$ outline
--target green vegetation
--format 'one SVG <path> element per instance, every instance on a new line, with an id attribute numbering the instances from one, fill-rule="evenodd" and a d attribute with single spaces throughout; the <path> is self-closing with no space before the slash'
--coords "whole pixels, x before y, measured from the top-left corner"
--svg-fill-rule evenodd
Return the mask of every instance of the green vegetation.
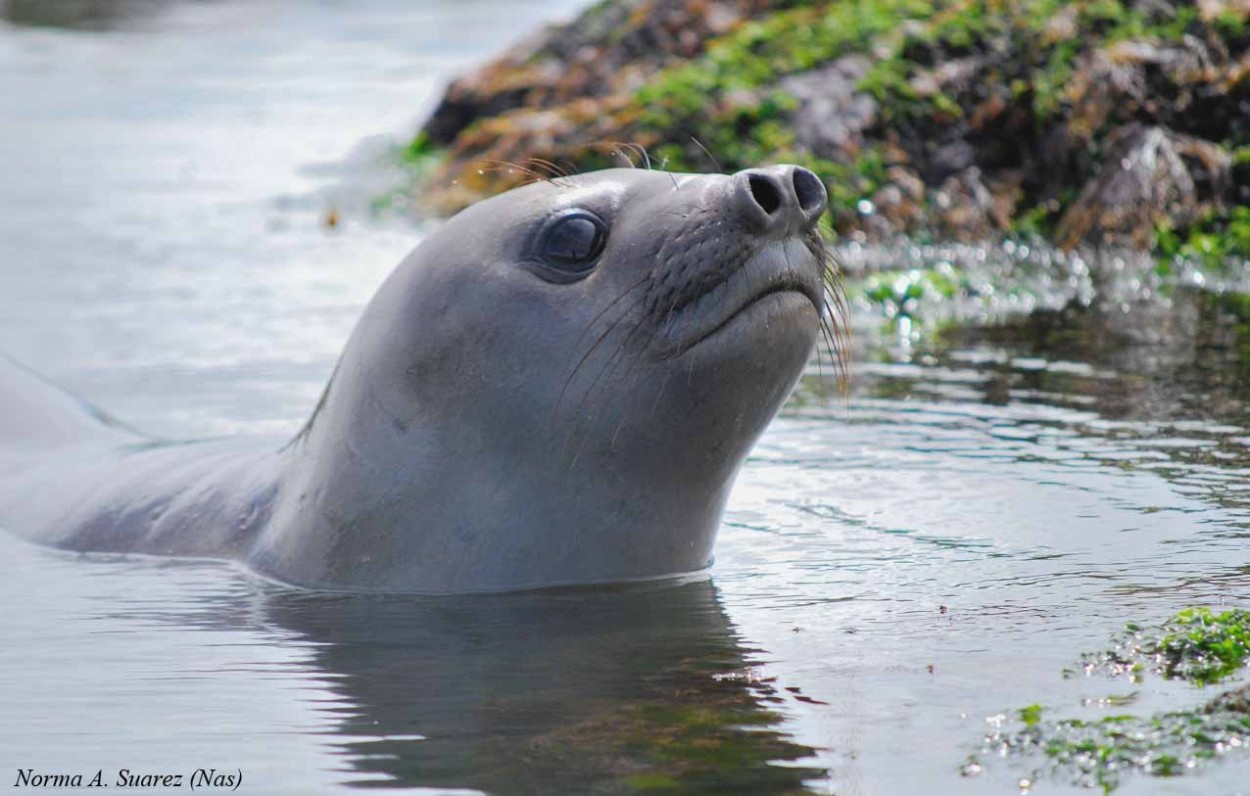
<path id="1" fill-rule="evenodd" d="M 892 301 L 901 307 L 914 300 L 918 301 L 927 297 L 952 298 L 962 289 L 968 289 L 960 273 L 954 267 L 929 270 L 915 270 L 903 273 L 899 272 L 881 272 L 873 274 L 866 279 L 862 289 L 862 295 L 875 302 L 883 302 Z"/>
<path id="2" fill-rule="evenodd" d="M 1043 710 L 1041 704 L 1035 704 L 1023 708 L 1019 711 L 1020 719 L 1026 727 L 1032 727 L 1037 725 L 1041 720 Z"/>
<path id="3" fill-rule="evenodd" d="M 965 114 L 957 99 L 916 87 L 913 77 L 943 62 L 977 53 L 1006 50 L 1010 44 L 1020 51 L 1002 64 L 1012 73 L 986 76 L 1022 95 L 1029 94 L 1036 114 L 1041 118 L 1058 112 L 1078 54 L 1094 46 L 1128 40 L 1173 41 L 1199 22 L 1196 7 L 1182 6 L 1170 15 L 1165 6 L 1140 8 L 1119 0 L 1028 0 L 1018 3 L 1005 0 L 856 0 L 832 3 L 805 3 L 749 22 L 709 44 L 702 58 L 668 69 L 638 91 L 634 99 L 641 129 L 659 137 L 661 155 L 673 168 L 698 169 L 698 152 L 688 144 L 695 137 L 726 163 L 738 167 L 787 154 L 793 143 L 782 123 L 795 103 L 782 92 L 767 90 L 782 77 L 816 68 L 848 53 L 867 53 L 877 61 L 859 85 L 881 103 L 885 123 L 911 118 L 936 123 Z M 1072 13 L 1071 27 L 1082 35 L 1073 37 L 1048 28 L 1064 12 Z M 1221 30 L 1240 30 L 1241 19 L 1226 13 Z"/>
<path id="4" fill-rule="evenodd" d="M 423 134 L 406 151 L 406 161 L 432 165 L 443 194 L 429 204 L 450 209 L 526 180 L 526 168 L 498 169 L 482 163 L 548 163 L 585 171 L 620 164 L 613 149 L 646 148 L 651 164 L 674 171 L 731 171 L 772 162 L 793 162 L 816 171 L 828 188 L 836 230 L 879 240 L 900 232 L 916 239 L 982 240 L 994 234 L 1064 238 L 1060 245 L 1153 246 L 1164 272 L 1179 259 L 1213 271 L 1250 261 L 1250 211 L 1235 193 L 1250 180 L 1250 140 L 1232 105 L 1244 101 L 1248 87 L 1237 55 L 1250 47 L 1250 13 L 1232 2 L 1201 5 L 1183 0 L 791 0 L 755 11 L 727 29 L 708 23 L 705 8 L 680 10 L 702 38 L 689 45 L 695 56 L 636 51 L 649 34 L 648 18 L 605 0 L 567 30 L 582 51 L 604 55 L 596 63 L 626 63 L 646 79 L 615 82 L 548 47 L 541 50 L 543 62 L 491 66 L 455 98 L 457 129 L 445 161 Z M 1109 162 L 1117 146 L 1136 145 L 1140 128 L 1160 130 L 1175 167 L 1167 176 L 1186 187 L 1152 195 L 1119 185 L 1113 191 L 1095 180 L 1124 161 Z M 811 73 L 853 55 L 828 82 L 832 105 L 802 108 L 786 79 Z M 804 82 L 804 91 L 820 91 L 818 80 Z M 1079 196 L 1078 224 L 1068 223 Z"/>
<path id="5" fill-rule="evenodd" d="M 404 161 L 410 163 L 419 162 L 427 158 L 438 155 L 439 151 L 431 142 L 427 134 L 423 131 L 416 135 L 402 153 Z"/>
<path id="6" fill-rule="evenodd" d="M 421 132 L 407 146 L 398 150 L 395 156 L 399 163 L 405 170 L 413 181 L 417 181 L 427 178 L 446 158 L 446 150 L 433 144 L 425 134 Z"/>
<path id="7" fill-rule="evenodd" d="M 973 295 L 976 290 L 967 274 L 948 263 L 943 263 L 937 267 L 902 271 L 877 272 L 860 279 L 849 280 L 844 288 L 850 300 L 865 300 L 879 307 L 889 331 L 898 331 L 900 322 L 907 321 L 930 326 L 936 315 L 956 297 Z"/>
<path id="8" fill-rule="evenodd" d="M 1092 721 L 1069 719 L 1054 721 L 1043 720 L 1041 706 L 1034 705 L 1021 711 L 1023 727 L 1014 731 L 992 733 L 985 738 L 983 754 L 1014 755 L 1042 754 L 1048 762 L 1049 773 L 1083 787 L 1097 787 L 1107 794 L 1118 788 L 1125 774 L 1134 772 L 1161 777 L 1173 777 L 1189 773 L 1225 754 L 1242 748 L 1250 742 L 1250 712 L 1233 700 L 1222 698 L 1193 711 L 1168 712 L 1146 717 L 1115 715 Z M 974 755 L 963 768 L 968 775 L 981 770 L 981 760 Z"/>
<path id="9" fill-rule="evenodd" d="M 1163 777 L 1181 776 L 1227 753 L 1250 746 L 1250 687 L 1245 686 L 1223 693 L 1192 710 L 1158 713 L 1150 716 L 1114 715 L 1094 720 L 1045 718 L 1040 703 L 1018 710 L 1019 725 L 1013 729 L 997 730 L 985 736 L 982 755 L 1042 755 L 1048 762 L 1049 773 L 1084 787 L 1098 787 L 1108 794 L 1117 787 L 1126 773 L 1134 772 Z M 1130 622 L 1110 650 L 1081 656 L 1086 674 L 1101 672 L 1114 676 L 1126 674 L 1136 682 L 1147 672 L 1204 686 L 1226 679 L 1241 670 L 1250 660 L 1250 610 L 1232 609 L 1217 613 L 1205 607 L 1185 609 L 1153 629 Z M 966 776 L 982 771 L 980 759 L 974 754 L 963 768 Z M 1133 703 L 1137 695 L 1109 697 L 1104 704 L 1119 706 Z"/>
<path id="10" fill-rule="evenodd" d="M 1135 624 L 1128 625 L 1125 632 L 1110 650 L 1083 656 L 1082 663 L 1087 672 L 1103 671 L 1113 675 L 1127 675 L 1133 679 L 1140 679 L 1143 672 L 1151 671 L 1167 679 L 1182 679 L 1201 685 L 1218 682 L 1240 670 L 1250 659 L 1250 610 L 1232 609 L 1218 614 L 1205 607 L 1183 610 L 1158 628 L 1145 629 Z"/>
<path id="11" fill-rule="evenodd" d="M 1250 261 L 1250 206 L 1236 205 L 1229 209 L 1210 210 L 1195 224 L 1178 232 L 1165 223 L 1155 227 L 1155 249 L 1162 262 L 1169 264 L 1178 259 L 1191 261 L 1209 270 L 1220 271 L 1227 267 L 1228 263 L 1236 261 Z"/>
<path id="12" fill-rule="evenodd" d="M 847 208 L 885 179 L 878 152 L 867 152 L 855 162 L 841 165 L 796 150 L 794 136 L 786 121 L 797 107 L 794 98 L 770 86 L 783 76 L 809 70 L 849 52 L 859 52 L 875 38 L 899 26 L 904 20 L 932 14 L 933 4 L 919 0 L 877 0 L 873 2 L 847 2 L 789 9 L 742 25 L 732 33 L 710 43 L 703 57 L 665 71 L 633 97 L 634 110 L 642 139 L 660 142 L 652 149 L 656 160 L 675 170 L 708 170 L 703 149 L 713 152 L 721 168 L 729 170 L 776 160 L 796 160 L 815 169 L 829 186 L 847 186 L 832 199 Z"/>

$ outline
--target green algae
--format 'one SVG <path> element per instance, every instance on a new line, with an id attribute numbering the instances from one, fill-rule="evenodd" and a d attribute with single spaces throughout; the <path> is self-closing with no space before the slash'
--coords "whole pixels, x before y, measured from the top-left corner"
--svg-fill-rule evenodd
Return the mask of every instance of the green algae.
<path id="1" fill-rule="evenodd" d="M 785 121 L 796 108 L 793 97 L 771 87 L 783 76 L 810 70 L 850 52 L 861 52 L 868 43 L 910 18 L 922 17 L 933 12 L 933 4 L 920 0 L 876 0 L 872 2 L 844 2 L 786 9 L 741 25 L 732 32 L 711 42 L 701 58 L 665 70 L 635 94 L 633 103 L 643 136 L 661 141 L 655 150 L 659 160 L 674 170 L 707 169 L 703 148 L 715 152 L 719 167 L 730 170 L 797 155 L 793 134 Z M 828 185 L 841 175 L 828 172 L 830 161 L 815 164 Z"/>
<path id="2" fill-rule="evenodd" d="M 1016 710 L 1017 721 L 1004 729 L 1005 716 L 995 717 L 997 728 L 985 736 L 979 752 L 969 757 L 962 770 L 968 776 L 979 774 L 984 767 L 981 759 L 993 756 L 1024 759 L 1041 757 L 1044 763 L 1032 776 L 1046 775 L 1109 793 L 1117 788 L 1128 774 L 1168 777 L 1186 775 L 1227 754 L 1250 747 L 1250 686 L 1243 686 L 1218 695 L 1193 709 L 1163 712 L 1148 715 L 1118 714 L 1091 720 L 1075 718 L 1050 719 L 1045 714 L 1051 709 L 1035 704 Z M 1250 659 L 1250 610 L 1231 609 L 1218 613 L 1204 606 L 1183 610 L 1158 626 L 1149 627 L 1129 622 L 1110 649 L 1082 656 L 1081 663 L 1086 674 L 1104 673 L 1140 682 L 1147 673 L 1204 687 L 1240 673 Z M 1109 697 L 1098 702 L 1110 707 L 1122 707 L 1136 702 L 1137 693 Z"/>
<path id="3" fill-rule="evenodd" d="M 847 302 L 880 318 L 883 332 L 904 332 L 915 338 L 940 333 L 962 323 L 986 323 L 990 317 L 1002 320 L 1041 308 L 1062 306 L 1079 288 L 1070 287 L 1069 278 L 1078 286 L 1084 284 L 1080 260 L 1068 257 L 1038 241 L 1010 240 L 976 255 L 957 246 L 928 246 L 911 243 L 869 266 L 862 264 L 850 270 L 842 281 Z"/>
<path id="4" fill-rule="evenodd" d="M 1118 788 L 1126 775 L 1135 773 L 1158 777 L 1175 777 L 1196 771 L 1208 763 L 1250 745 L 1250 706 L 1224 696 L 1192 711 L 1173 711 L 1148 716 L 1114 715 L 1091 721 L 1076 719 L 1045 720 L 1038 704 L 1021 710 L 1022 728 L 991 732 L 985 737 L 981 754 L 970 757 L 963 770 L 966 776 L 982 771 L 982 756 L 1042 757 L 1046 762 L 1033 778 L 1040 774 L 1065 779 L 1080 787 L 1098 787 L 1106 794 Z"/>
<path id="5" fill-rule="evenodd" d="M 861 278 L 849 280 L 845 288 L 848 298 L 868 302 L 878 307 L 888 323 L 896 323 L 900 318 L 921 319 L 927 316 L 926 306 L 947 302 L 959 295 L 969 296 L 977 291 L 969 274 L 946 262 L 932 268 L 877 272 Z"/>
<path id="6" fill-rule="evenodd" d="M 1241 670 L 1250 659 L 1250 611 L 1235 608 L 1218 614 L 1207 607 L 1183 610 L 1159 627 L 1147 628 L 1131 622 L 1110 649 L 1082 656 L 1081 663 L 1087 673 L 1104 672 L 1113 676 L 1126 676 L 1138 682 L 1147 671 L 1168 679 L 1182 679 L 1202 686 L 1218 682 Z"/>
<path id="7" fill-rule="evenodd" d="M 777 3 L 701 44 L 699 55 L 659 68 L 638 88 L 626 88 L 602 102 L 591 134 L 584 108 L 558 106 L 574 129 L 547 150 L 517 151 L 507 113 L 477 119 L 451 149 L 452 169 L 438 171 L 446 179 L 480 170 L 472 155 L 502 160 L 540 157 L 586 171 L 620 164 L 604 141 L 626 141 L 649 149 L 651 164 L 673 171 L 732 171 L 768 163 L 792 162 L 814 170 L 829 188 L 831 210 L 839 231 L 904 232 L 925 239 L 955 223 L 933 209 L 946 166 L 929 162 L 944 144 L 957 139 L 976 146 L 979 178 L 995 198 L 992 218 L 970 217 L 1010 235 L 1052 237 L 1059 217 L 1098 171 L 1111 132 L 1140 119 L 1131 104 L 1109 103 L 1093 88 L 1106 64 L 1135 64 L 1151 52 L 1182 51 L 1199 45 L 1236 53 L 1250 46 L 1248 15 L 1232 9 L 1218 12 L 1185 3 L 1143 3 L 1126 0 L 793 0 Z M 794 126 L 800 101 L 786 90 L 785 77 L 813 72 L 847 55 L 866 57 L 870 65 L 855 89 L 876 101 L 866 128 L 833 147 L 815 152 L 797 138 Z M 1132 245 L 1153 244 L 1163 275 L 1180 264 L 1227 272 L 1230 264 L 1250 260 L 1250 210 L 1222 195 L 1202 200 L 1199 219 L 1161 209 L 1155 236 Z M 1208 120 L 1209 131 L 1191 131 L 1164 102 L 1156 123 L 1212 140 L 1203 143 L 1231 154 L 1232 185 L 1242 185 L 1250 171 L 1250 151 L 1241 126 Z M 514 177 L 487 175 L 460 181 L 448 204 L 515 184 Z M 1057 130 L 1066 154 L 1050 173 L 1036 173 L 1038 143 Z M 859 209 L 889 185 L 909 186 L 872 224 Z M 1146 77 L 1168 83 L 1161 91 L 1183 94 L 1206 79 L 1151 72 Z M 405 153 L 408 162 L 436 163 L 440 154 L 420 135 Z"/>
<path id="8" fill-rule="evenodd" d="M 426 177 L 445 161 L 447 154 L 446 148 L 439 146 L 432 142 L 426 134 L 422 132 L 406 145 L 394 152 L 393 158 L 397 163 L 409 176 L 411 180 L 418 181 Z"/>
<path id="9" fill-rule="evenodd" d="M 415 136 L 404 149 L 402 153 L 402 160 L 408 163 L 419 163 L 427 158 L 439 155 L 441 151 L 423 130 Z"/>
<path id="10" fill-rule="evenodd" d="M 702 151 L 691 145 L 694 140 L 715 153 L 719 165 L 728 171 L 782 159 L 812 168 L 829 186 L 834 217 L 850 218 L 857 203 L 886 183 L 879 144 L 841 161 L 815 157 L 797 146 L 786 122 L 796 103 L 774 87 L 783 76 L 818 67 L 848 53 L 868 53 L 875 62 L 857 86 L 878 101 L 876 128 L 919 140 L 964 117 L 989 95 L 1030 108 L 1037 124 L 1044 125 L 1071 112 L 1069 91 L 1080 57 L 1123 41 L 1168 45 L 1208 26 L 1229 41 L 1244 36 L 1245 20 L 1230 12 L 1204 24 L 1195 6 L 1154 6 L 1111 0 L 1030 0 L 1018 3 L 989 0 L 922 2 L 915 0 L 864 0 L 791 8 L 751 22 L 710 44 L 704 57 L 666 71 L 635 95 L 644 137 L 656 141 L 662 161 L 677 169 L 700 170 Z M 1214 211 L 1189 230 L 1159 232 L 1157 250 L 1167 261 L 1186 257 L 1210 268 L 1250 255 L 1250 208 Z M 1057 210 L 1068 202 L 1045 201 L 1027 186 L 1017 210 L 1016 234 L 1051 234 Z M 964 98 L 921 77 L 942 64 L 968 56 L 977 71 Z M 1096 149 L 1099 138 L 1117 123 L 1113 114 L 1084 132 Z M 1066 19 L 1081 36 L 1061 35 L 1051 28 Z"/>
<path id="11" fill-rule="evenodd" d="M 1163 263 L 1169 268 L 1171 263 L 1180 260 L 1193 262 L 1210 271 L 1219 272 L 1227 270 L 1232 263 L 1250 261 L 1250 207 L 1237 205 L 1230 208 L 1222 208 L 1210 211 L 1190 227 L 1178 230 L 1167 224 L 1156 226 L 1154 248 Z"/>
<path id="12" fill-rule="evenodd" d="M 630 117 L 639 118 L 642 132 L 655 139 L 672 168 L 697 169 L 701 152 L 689 143 L 696 138 L 730 168 L 740 168 L 792 152 L 795 143 L 782 122 L 793 109 L 793 98 L 770 88 L 785 76 L 813 69 L 849 53 L 869 53 L 876 62 L 858 86 L 880 102 L 883 125 L 909 119 L 931 126 L 964 116 L 960 101 L 939 91 L 923 95 L 914 84 L 916 74 L 942 62 L 972 54 L 1013 49 L 1005 64 L 1010 73 L 992 75 L 994 84 L 1010 86 L 1016 96 L 1027 96 L 1039 120 L 1059 113 L 1079 55 L 1093 48 L 1125 40 L 1176 41 L 1199 22 L 1196 8 L 1181 7 L 1172 15 L 1113 0 L 1039 0 L 1014 4 L 1000 0 L 957 0 L 943 3 L 920 0 L 848 0 L 832 3 L 802 3 L 746 23 L 709 44 L 703 56 L 665 70 L 636 92 Z M 1046 26 L 1064 11 L 1074 12 L 1073 23 L 1083 34 L 1079 39 L 1049 34 Z M 1240 17 L 1230 15 L 1214 26 L 1239 33 Z M 829 183 L 840 175 L 821 172 Z"/>

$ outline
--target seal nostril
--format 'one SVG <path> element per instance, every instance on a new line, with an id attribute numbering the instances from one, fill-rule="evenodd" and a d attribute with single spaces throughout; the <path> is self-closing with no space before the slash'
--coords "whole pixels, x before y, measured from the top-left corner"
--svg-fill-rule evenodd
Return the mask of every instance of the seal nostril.
<path id="1" fill-rule="evenodd" d="M 782 198 L 773 181 L 764 175 L 756 174 L 749 174 L 749 185 L 752 196 L 757 203 L 768 215 L 772 215 L 782 204 Z"/>
<path id="2" fill-rule="evenodd" d="M 823 185 L 818 177 L 808 169 L 796 168 L 793 175 L 793 183 L 797 199 L 801 208 L 806 212 L 822 210 L 826 200 L 826 192 Z"/>

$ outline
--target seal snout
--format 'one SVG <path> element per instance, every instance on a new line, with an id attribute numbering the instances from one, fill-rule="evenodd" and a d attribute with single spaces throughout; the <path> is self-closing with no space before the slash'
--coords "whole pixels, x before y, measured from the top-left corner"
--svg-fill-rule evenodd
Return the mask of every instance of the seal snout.
<path id="1" fill-rule="evenodd" d="M 780 237 L 812 229 L 827 206 L 827 192 L 822 182 L 813 172 L 801 167 L 789 165 L 779 165 L 770 167 L 744 170 L 734 175 L 737 186 L 737 197 L 740 208 L 747 221 L 761 234 Z"/>

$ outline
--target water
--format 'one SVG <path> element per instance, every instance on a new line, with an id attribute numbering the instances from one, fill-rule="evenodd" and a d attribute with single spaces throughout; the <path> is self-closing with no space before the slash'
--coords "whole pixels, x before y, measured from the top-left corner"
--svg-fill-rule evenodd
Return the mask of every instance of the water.
<path id="1" fill-rule="evenodd" d="M 491 794 L 609 793 L 652 788 L 687 793 L 1013 793 L 1031 767 L 991 760 L 984 775 L 966 780 L 958 771 L 996 716 L 1039 701 L 1057 716 L 1105 716 L 1099 698 L 1137 691 L 1136 712 L 1195 706 L 1214 694 L 1182 684 L 1061 677 L 1083 651 L 1101 649 L 1126 620 L 1158 621 L 1188 604 L 1245 605 L 1250 584 L 1250 318 L 1236 299 L 1182 286 L 1137 303 L 1143 275 L 1114 262 L 1093 262 L 1074 280 L 1038 286 L 1023 299 L 905 311 L 914 335 L 866 303 L 856 310 L 851 391 L 839 397 L 816 366 L 754 453 L 734 492 L 710 582 L 434 600 L 332 597 L 289 592 L 218 563 L 65 555 L 1 536 L 0 773 L 140 773 L 243 772 L 241 792 L 306 794 L 376 787 Z M 362 304 L 422 228 L 368 209 L 398 178 L 379 161 L 410 129 L 448 74 L 493 52 L 537 19 L 566 14 L 577 2 L 531 4 L 522 25 L 506 3 L 172 3 L 80 4 L 118 13 L 56 20 L 70 28 L 0 26 L 0 339 L 4 350 L 145 430 L 170 437 L 293 432 L 311 409 Z M 1198 775 L 1169 780 L 1130 779 L 1120 793 L 1244 793 L 1250 760 L 1233 758 Z M 975 283 L 979 268 L 1017 268 L 976 249 L 917 254 L 925 264 L 948 258 Z M 1065 792 L 1065 781 L 1049 779 L 1036 792 Z"/>

